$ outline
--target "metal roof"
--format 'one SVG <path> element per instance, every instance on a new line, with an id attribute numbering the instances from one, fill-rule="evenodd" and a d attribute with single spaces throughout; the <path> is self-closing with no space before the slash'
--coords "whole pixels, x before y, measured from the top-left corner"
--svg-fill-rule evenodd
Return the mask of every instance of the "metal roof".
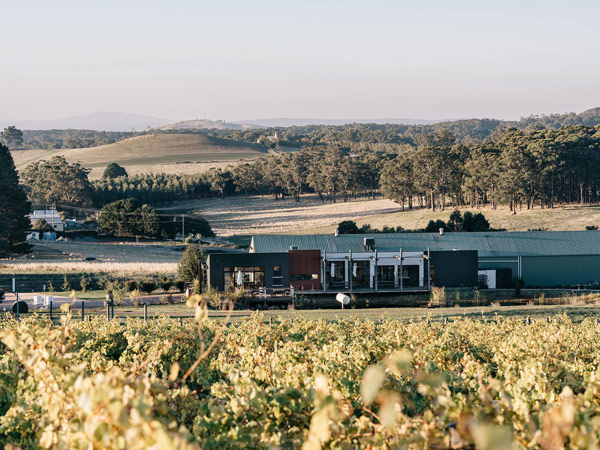
<path id="1" fill-rule="evenodd" d="M 341 234 L 337 237 L 332 234 L 310 235 L 253 235 L 250 250 L 257 253 L 274 252 L 286 252 L 294 245 L 300 250 L 320 249 L 329 252 L 365 252 L 364 238 L 374 238 L 374 249 L 381 251 L 396 251 L 400 249 L 407 251 L 446 250 L 477 250 L 480 257 L 511 256 L 548 256 L 571 255 L 600 255 L 600 231 L 539 231 L 517 232 L 445 232 L 442 236 L 438 233 L 405 233 Z"/>

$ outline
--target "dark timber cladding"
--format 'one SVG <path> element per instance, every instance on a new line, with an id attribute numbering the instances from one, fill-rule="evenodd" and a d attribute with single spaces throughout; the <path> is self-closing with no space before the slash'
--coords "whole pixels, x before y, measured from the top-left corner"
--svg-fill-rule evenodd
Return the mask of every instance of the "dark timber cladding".
<path id="1" fill-rule="evenodd" d="M 247 290 L 266 288 L 268 289 L 289 288 L 290 284 L 289 273 L 289 253 L 214 253 L 207 256 L 207 276 L 209 285 L 219 291 L 233 290 L 237 288 L 243 288 Z"/>
<path id="2" fill-rule="evenodd" d="M 294 289 L 301 290 L 320 290 L 322 286 L 321 283 L 321 254 L 320 250 L 289 250 L 289 262 L 290 284 Z"/>

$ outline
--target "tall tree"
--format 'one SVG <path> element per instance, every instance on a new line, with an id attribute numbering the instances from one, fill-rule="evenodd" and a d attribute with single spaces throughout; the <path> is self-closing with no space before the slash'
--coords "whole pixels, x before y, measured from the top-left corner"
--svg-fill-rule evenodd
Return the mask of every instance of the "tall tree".
<path id="1" fill-rule="evenodd" d="M 84 168 L 78 163 L 69 164 L 63 156 L 56 156 L 51 159 L 33 163 L 26 168 L 22 175 L 28 196 L 33 203 L 42 204 L 47 201 L 70 206 L 86 206 L 92 204 L 92 188 L 88 178 L 89 170 Z"/>
<path id="2" fill-rule="evenodd" d="M 201 247 L 194 245 L 189 245 L 185 250 L 178 265 L 178 277 L 187 282 L 191 282 L 194 280 L 199 278 L 201 274 L 201 264 L 205 262 L 206 258 Z"/>
<path id="3" fill-rule="evenodd" d="M 2 141 L 8 146 L 13 148 L 21 146 L 23 143 L 23 132 L 14 126 L 10 126 L 5 128 L 1 135 Z"/>
<path id="4" fill-rule="evenodd" d="M 0 145 L 0 254 L 5 255 L 16 253 L 21 253 L 26 251 L 30 248 L 26 243 L 26 231 L 30 226 L 30 222 L 27 216 L 29 214 L 31 205 L 27 199 L 24 189 L 19 183 L 19 179 L 17 174 L 12 156 L 9 150 L 6 146 Z"/>

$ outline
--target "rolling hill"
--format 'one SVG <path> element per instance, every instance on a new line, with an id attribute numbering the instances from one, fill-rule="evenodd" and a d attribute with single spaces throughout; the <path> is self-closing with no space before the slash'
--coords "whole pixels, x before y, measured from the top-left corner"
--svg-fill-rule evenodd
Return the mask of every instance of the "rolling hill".
<path id="1" fill-rule="evenodd" d="M 127 131 L 142 130 L 167 123 L 169 119 L 145 115 L 127 113 L 111 112 L 97 112 L 88 114 L 76 116 L 72 116 L 60 119 L 32 120 L 0 120 L 0 129 L 10 125 L 14 125 L 21 129 L 39 130 L 62 129 L 77 129 L 107 131 Z"/>
<path id="2" fill-rule="evenodd" d="M 39 160 L 48 159 L 56 155 L 62 155 L 72 162 L 80 161 L 83 166 L 92 170 L 89 178 L 99 178 L 107 164 L 115 162 L 125 167 L 130 174 L 155 172 L 176 173 L 186 173 L 197 172 L 209 167 L 228 165 L 241 159 L 247 160 L 256 158 L 267 153 L 267 149 L 261 144 L 248 143 L 198 134 L 150 134 L 126 139 L 113 144 L 79 149 L 37 150 L 16 150 L 12 152 L 17 169 L 21 170 L 31 163 Z"/>
<path id="3" fill-rule="evenodd" d="M 222 130 L 225 129 L 241 130 L 261 128 L 259 125 L 254 125 L 242 123 L 231 123 L 220 120 L 214 120 L 197 119 L 193 120 L 187 120 L 169 123 L 155 127 L 155 129 L 162 130 L 193 130 L 216 129 Z"/>

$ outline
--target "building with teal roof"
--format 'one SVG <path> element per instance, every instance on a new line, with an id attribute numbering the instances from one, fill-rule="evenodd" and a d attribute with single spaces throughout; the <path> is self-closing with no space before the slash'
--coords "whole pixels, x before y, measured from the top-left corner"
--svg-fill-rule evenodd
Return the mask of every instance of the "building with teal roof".
<path id="1" fill-rule="evenodd" d="M 368 249 L 386 252 L 401 250 L 405 252 L 418 251 L 433 251 L 474 250 L 478 252 L 478 266 L 480 270 L 510 270 L 513 280 L 522 279 L 525 287 L 573 287 L 583 285 L 596 288 L 600 281 L 600 231 L 539 231 L 517 232 L 496 232 L 384 233 L 350 235 L 346 234 L 294 235 L 261 235 L 253 236 L 250 247 L 250 253 L 285 252 L 291 250 L 320 250 L 324 252 L 363 252 Z"/>

